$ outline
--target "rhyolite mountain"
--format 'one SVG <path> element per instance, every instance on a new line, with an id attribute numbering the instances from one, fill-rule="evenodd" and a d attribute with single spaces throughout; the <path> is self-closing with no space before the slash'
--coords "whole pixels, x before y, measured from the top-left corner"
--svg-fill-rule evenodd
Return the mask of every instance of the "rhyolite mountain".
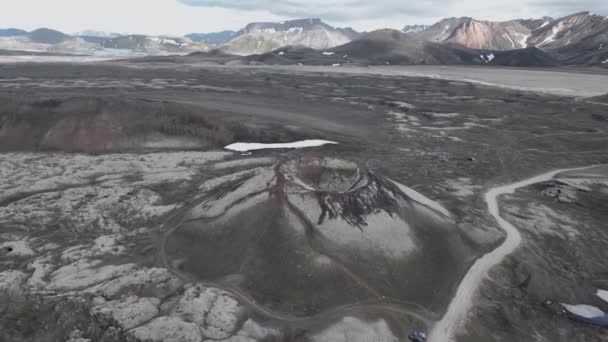
<path id="1" fill-rule="evenodd" d="M 459 18 L 447 18 L 440 21 L 430 26 L 426 29 L 417 33 L 413 34 L 413 36 L 421 40 L 433 42 L 443 42 L 450 37 L 455 29 L 465 22 L 472 18 L 464 17 Z"/>
<path id="2" fill-rule="evenodd" d="M 353 29 L 338 29 L 331 26 L 316 18 L 311 19 L 303 19 L 280 22 L 252 23 L 248 25 L 237 33 L 237 35 L 221 47 L 222 51 L 234 54 L 241 55 L 261 54 L 286 46 L 298 46 L 307 47 L 315 49 L 327 49 L 347 43 L 356 38 L 357 34 Z"/>
<path id="3" fill-rule="evenodd" d="M 550 55 L 552 59 L 563 64 L 580 65 L 607 65 L 604 61 L 608 60 L 608 18 L 587 12 L 580 12 L 561 18 L 555 19 L 548 17 L 533 19 L 519 19 L 502 22 L 482 21 L 467 17 L 445 19 L 422 31 L 408 33 L 416 38 L 421 40 L 446 44 L 458 44 L 469 48 L 499 51 L 524 50 L 529 47 L 534 47 Z M 530 57 L 540 56 L 538 51 L 529 49 L 526 53 L 518 52 Z M 537 61 L 548 60 L 544 54 Z"/>
<path id="4" fill-rule="evenodd" d="M 479 49 L 508 50 L 519 49 L 527 47 L 527 41 L 530 35 L 531 30 L 528 26 L 535 25 L 529 22 L 527 26 L 516 20 L 501 22 L 481 21 L 471 18 L 463 17 L 461 18 L 451 18 L 445 19 L 425 30 L 414 34 L 415 37 L 427 41 L 445 43 L 456 43 L 471 48 Z"/>

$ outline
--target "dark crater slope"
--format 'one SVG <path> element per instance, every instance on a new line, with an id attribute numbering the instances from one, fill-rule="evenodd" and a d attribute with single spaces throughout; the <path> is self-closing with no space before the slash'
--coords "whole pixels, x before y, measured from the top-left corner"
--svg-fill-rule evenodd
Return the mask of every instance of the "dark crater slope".
<path id="1" fill-rule="evenodd" d="M 0 109 L 0 151 L 58 150 L 68 152 L 100 153 L 126 151 L 142 151 L 222 148 L 235 141 L 254 141 L 267 142 L 286 141 L 308 136 L 271 123 L 250 122 L 230 113 L 211 110 L 194 105 L 184 104 L 162 101 L 153 101 L 114 96 L 86 96 L 34 99 L 23 97 L 5 97 L 1 99 L 4 105 Z"/>
<path id="2" fill-rule="evenodd" d="M 212 180 L 202 185 L 200 198 L 190 208 L 184 220 L 167 239 L 167 257 L 180 274 L 203 281 L 227 282 L 251 295 L 257 303 L 275 311 L 304 316 L 314 315 L 341 306 L 362 302 L 392 302 L 429 316 L 427 311 L 438 313 L 445 307 L 463 274 L 478 253 L 464 237 L 449 215 L 426 202 L 423 196 L 406 187 L 375 174 L 354 163 L 336 159 L 303 157 L 271 167 L 256 169 Z"/>

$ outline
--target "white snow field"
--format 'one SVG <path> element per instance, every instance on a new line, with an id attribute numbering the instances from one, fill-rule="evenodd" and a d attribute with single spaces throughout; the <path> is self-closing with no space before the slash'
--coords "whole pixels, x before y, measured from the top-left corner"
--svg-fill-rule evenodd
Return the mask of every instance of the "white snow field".
<path id="1" fill-rule="evenodd" d="M 566 310 L 572 314 L 589 319 L 591 319 L 603 316 L 605 313 L 598 308 L 593 306 L 580 304 L 577 305 L 561 304 Z"/>
<path id="2" fill-rule="evenodd" d="M 270 144 L 258 143 L 243 143 L 241 142 L 232 144 L 225 147 L 225 149 L 233 151 L 241 152 L 245 152 L 257 150 L 270 149 L 297 149 L 311 147 L 317 147 L 329 144 L 339 144 L 336 142 L 324 140 L 305 140 L 289 143 L 274 143 Z"/>
<path id="3" fill-rule="evenodd" d="M 608 292 L 607 290 L 603 290 L 599 289 L 598 291 L 597 289 L 596 295 L 604 301 L 608 303 Z"/>

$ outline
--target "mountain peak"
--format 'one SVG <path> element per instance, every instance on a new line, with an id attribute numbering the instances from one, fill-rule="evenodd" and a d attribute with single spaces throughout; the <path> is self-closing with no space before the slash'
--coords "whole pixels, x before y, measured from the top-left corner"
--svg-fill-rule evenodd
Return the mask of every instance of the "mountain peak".
<path id="1" fill-rule="evenodd" d="M 262 54 L 286 46 L 300 46 L 318 49 L 328 49 L 349 42 L 360 35 L 351 28 L 336 28 L 324 23 L 320 18 L 305 18 L 279 22 L 264 22 L 250 23 L 222 47 L 223 50 L 230 53 L 242 55 L 257 54 Z"/>
<path id="2" fill-rule="evenodd" d="M 68 40 L 72 38 L 72 37 L 63 33 L 59 31 L 47 28 L 39 28 L 29 33 L 28 35 L 31 41 L 35 43 L 52 44 L 58 44 Z"/>
<path id="3" fill-rule="evenodd" d="M 421 25 L 415 24 L 413 25 L 406 25 L 401 31 L 404 33 L 419 33 L 429 28 L 431 26 L 429 25 Z"/>

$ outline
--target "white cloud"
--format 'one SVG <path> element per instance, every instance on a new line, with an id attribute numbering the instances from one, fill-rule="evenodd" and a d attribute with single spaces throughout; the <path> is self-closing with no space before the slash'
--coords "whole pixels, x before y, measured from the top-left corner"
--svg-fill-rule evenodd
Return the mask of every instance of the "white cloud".
<path id="1" fill-rule="evenodd" d="M 512 19 L 520 17 L 535 17 L 547 15 L 561 16 L 587 10 L 594 12 L 608 14 L 608 2 L 604 0 L 518 0 L 500 1 L 474 0 L 418 0 L 414 1 L 392 0 L 238 0 L 179 0 L 180 2 L 196 6 L 207 6 L 248 10 L 266 10 L 272 13 L 283 16 L 308 17 L 321 17 L 329 20 L 345 22 L 355 22 L 361 20 L 370 20 L 391 19 L 395 17 L 416 18 L 421 21 L 427 21 L 431 18 L 451 16 L 475 16 L 484 19 Z"/>
<path id="2" fill-rule="evenodd" d="M 114 32 L 181 35 L 193 32 L 206 32 L 227 29 L 238 29 L 253 21 L 276 20 L 284 19 L 267 11 L 241 11 L 232 9 L 195 7 L 185 5 L 175 0 L 3 0 L 0 15 L 0 26 L 5 27 L 16 27 L 30 30 L 42 27 L 47 27 L 71 33 L 88 29 Z"/>
<path id="3" fill-rule="evenodd" d="M 431 24 L 444 17 L 453 16 L 468 16 L 490 20 L 505 20 L 522 17 L 560 16 L 579 11 L 587 10 L 604 15 L 608 14 L 608 0 L 512 0 L 499 2 L 484 0 L 377 0 L 373 1 L 363 0 L 2 0 L 3 7 L 0 13 L 1 27 L 16 27 L 30 30 L 40 27 L 50 27 L 69 33 L 88 29 L 117 32 L 180 35 L 193 32 L 207 32 L 241 28 L 251 21 L 276 21 L 306 17 L 320 17 L 331 24 L 341 26 L 351 26 L 359 30 L 371 30 L 379 28 L 400 28 L 407 24 Z"/>

